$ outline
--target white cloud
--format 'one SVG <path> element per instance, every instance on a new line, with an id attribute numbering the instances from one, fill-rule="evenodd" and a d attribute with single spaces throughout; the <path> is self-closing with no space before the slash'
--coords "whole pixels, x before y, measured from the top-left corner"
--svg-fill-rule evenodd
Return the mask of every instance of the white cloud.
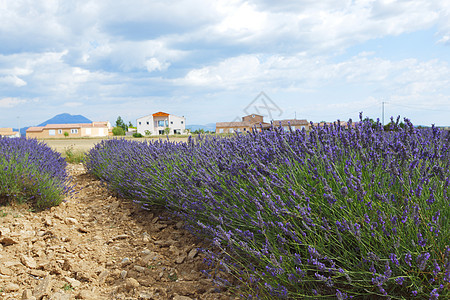
<path id="1" fill-rule="evenodd" d="M 77 107 L 83 106 L 85 104 L 81 102 L 67 102 L 63 104 L 65 105 L 64 106 L 72 108 Z"/>
<path id="2" fill-rule="evenodd" d="M 0 99 L 0 107 L 5 108 L 11 108 L 18 105 L 28 102 L 27 100 L 17 98 L 7 97 L 8 98 L 4 98 Z"/>
<path id="3" fill-rule="evenodd" d="M 27 85 L 27 83 L 23 80 L 17 76 L 13 75 L 10 75 L 6 76 L 0 77 L 0 84 L 12 85 L 16 87 L 21 87 Z"/>

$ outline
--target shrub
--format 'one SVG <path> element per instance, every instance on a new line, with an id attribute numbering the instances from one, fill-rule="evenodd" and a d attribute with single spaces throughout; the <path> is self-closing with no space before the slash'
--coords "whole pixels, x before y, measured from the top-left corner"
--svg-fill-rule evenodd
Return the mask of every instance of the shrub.
<path id="1" fill-rule="evenodd" d="M 70 163 L 82 163 L 85 157 L 85 152 L 79 150 L 75 151 L 72 146 L 71 147 L 67 147 L 64 151 L 64 156 L 67 162 Z"/>
<path id="2" fill-rule="evenodd" d="M 140 133 L 136 133 L 138 132 L 134 133 L 133 132 L 133 137 L 138 138 L 145 137 Z"/>
<path id="3" fill-rule="evenodd" d="M 107 183 L 109 187 L 123 196 L 140 202 L 145 208 L 154 205 L 163 206 L 185 219 L 192 232 L 210 241 L 214 250 L 206 250 L 211 268 L 208 272 L 232 272 L 242 283 L 241 290 L 248 298 L 330 298 L 345 299 L 349 297 L 368 298 L 390 297 L 396 299 L 450 297 L 449 193 L 450 173 L 450 136 L 434 127 L 429 130 L 417 130 L 406 118 L 404 127 L 393 125 L 393 130 L 385 131 L 381 124 L 362 121 L 354 126 L 344 127 L 337 123 L 319 128 L 313 127 L 310 132 L 300 131 L 288 132 L 276 128 L 260 133 L 255 132 L 230 138 L 205 137 L 178 144 L 160 141 L 147 143 L 118 140 L 103 141 L 91 150 L 86 161 L 86 168 Z"/>
<path id="4" fill-rule="evenodd" d="M 65 169 L 66 162 L 59 153 L 51 149 L 45 144 L 34 139 L 19 138 L 15 139 L 5 138 L 0 138 L 0 202 L 4 203 L 8 203 L 12 201 L 25 202 L 31 202 L 38 210 L 57 205 L 64 199 L 64 197 L 72 192 L 72 188 L 69 184 L 70 178 Z"/>
<path id="5" fill-rule="evenodd" d="M 123 128 L 121 127 L 114 127 L 112 130 L 113 135 L 116 136 L 124 136 L 125 134 L 125 132 Z"/>

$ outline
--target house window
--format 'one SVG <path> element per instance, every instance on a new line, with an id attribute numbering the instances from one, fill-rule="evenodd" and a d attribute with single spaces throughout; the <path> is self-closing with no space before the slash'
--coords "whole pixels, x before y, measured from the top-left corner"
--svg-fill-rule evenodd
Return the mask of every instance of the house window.
<path id="1" fill-rule="evenodd" d="M 165 121 L 161 120 L 159 121 L 158 121 L 157 125 L 158 123 L 158 127 L 164 127 L 164 122 Z"/>
<path id="2" fill-rule="evenodd" d="M 181 121 L 181 124 L 184 124 L 184 121 Z"/>
<path id="3" fill-rule="evenodd" d="M 169 124 L 168 123 L 168 120 L 165 120 L 166 128 Z"/>
<path id="4" fill-rule="evenodd" d="M 71 133 L 76 134 L 78 133 L 78 129 L 71 129 Z"/>
<path id="5" fill-rule="evenodd" d="M 220 130 L 219 128 L 219 133 L 223 133 L 224 131 L 224 129 L 222 127 Z"/>
<path id="6" fill-rule="evenodd" d="M 58 134 L 62 134 L 62 129 L 58 129 Z"/>
<path id="7" fill-rule="evenodd" d="M 146 124 L 149 125 L 149 122 L 147 120 Z"/>
<path id="8" fill-rule="evenodd" d="M 171 121 L 170 124 L 173 124 L 173 121 Z"/>
<path id="9" fill-rule="evenodd" d="M 50 136 L 54 136 L 56 132 L 55 130 L 49 130 L 49 134 Z"/>
<path id="10" fill-rule="evenodd" d="M 139 125 L 141 125 L 141 122 L 139 122 Z"/>

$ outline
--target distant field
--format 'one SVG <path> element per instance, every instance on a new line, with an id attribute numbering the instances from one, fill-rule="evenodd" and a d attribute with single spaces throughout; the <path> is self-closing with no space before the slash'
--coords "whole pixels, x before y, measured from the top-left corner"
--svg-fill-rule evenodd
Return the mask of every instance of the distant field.
<path id="1" fill-rule="evenodd" d="M 74 151 L 80 151 L 85 152 L 92 148 L 96 144 L 100 142 L 105 138 L 65 138 L 61 139 L 41 139 L 41 141 L 45 142 L 48 146 L 57 151 L 61 153 L 68 149 L 72 149 Z M 153 140 L 157 140 L 161 139 L 165 141 L 166 137 L 156 138 L 158 137 L 150 138 L 140 138 L 124 137 L 124 138 L 137 141 Z M 175 142 L 186 142 L 188 138 L 186 137 L 169 137 L 169 140 Z M 109 137 L 107 139 L 111 139 L 114 137 Z"/>

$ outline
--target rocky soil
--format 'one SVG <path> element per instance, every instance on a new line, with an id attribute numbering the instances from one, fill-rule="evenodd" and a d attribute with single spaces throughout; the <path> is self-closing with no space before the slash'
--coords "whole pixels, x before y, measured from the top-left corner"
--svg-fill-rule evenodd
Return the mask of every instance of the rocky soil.
<path id="1" fill-rule="evenodd" d="M 33 212 L 27 205 L 0 206 L 0 299 L 51 299 L 55 300 L 84 299 L 174 299 L 178 300 L 201 299 L 239 299 L 229 291 L 217 288 L 210 279 L 200 271 L 207 268 L 203 263 L 203 256 L 197 248 L 205 246 L 184 229 L 182 221 L 171 218 L 165 211 L 144 211 L 131 202 L 114 197 L 96 180 L 86 173 L 82 165 L 69 165 L 68 169 L 75 181 L 77 193 L 61 205 L 42 212 Z"/>

